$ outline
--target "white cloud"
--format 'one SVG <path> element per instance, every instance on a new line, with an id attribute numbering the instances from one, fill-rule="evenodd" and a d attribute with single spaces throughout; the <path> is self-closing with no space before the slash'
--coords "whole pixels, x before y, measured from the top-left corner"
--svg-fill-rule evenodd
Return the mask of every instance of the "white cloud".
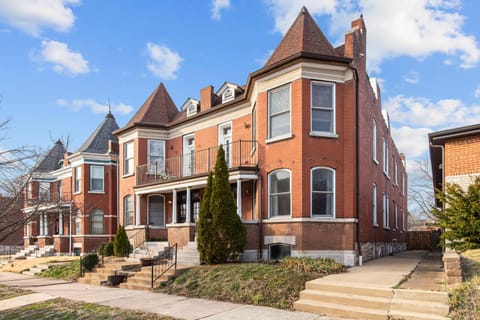
<path id="1" fill-rule="evenodd" d="M 474 95 L 476 98 L 480 98 L 480 84 L 479 84 L 476 89 L 474 93 Z"/>
<path id="2" fill-rule="evenodd" d="M 96 114 L 106 114 L 109 110 L 109 104 L 102 104 L 92 99 L 75 99 L 70 101 L 63 99 L 57 99 L 56 104 L 62 107 L 69 108 L 76 112 L 81 110 L 84 108 L 90 108 L 91 111 Z M 110 106 L 113 114 L 128 114 L 132 112 L 133 108 L 132 106 L 127 105 L 123 103 L 117 103 L 119 104 L 114 104 Z"/>
<path id="3" fill-rule="evenodd" d="M 230 5 L 230 0 L 212 0 L 212 19 L 217 20 L 217 21 L 221 19 L 221 11 L 227 9 L 229 9 L 231 4 Z"/>
<path id="4" fill-rule="evenodd" d="M 39 56 L 34 58 L 35 59 L 52 64 L 52 69 L 56 72 L 73 76 L 90 72 L 90 69 L 87 62 L 80 53 L 71 50 L 66 43 L 64 43 L 52 40 L 42 40 L 42 48 Z"/>
<path id="5" fill-rule="evenodd" d="M 150 60 L 147 64 L 148 70 L 155 76 L 161 79 L 169 80 L 177 78 L 177 73 L 180 67 L 180 64 L 183 60 L 178 53 L 174 52 L 166 46 L 156 44 L 149 42 L 147 44 L 147 49 Z"/>
<path id="6" fill-rule="evenodd" d="M 412 84 L 415 84 L 419 82 L 420 78 L 419 73 L 415 71 L 412 70 L 405 74 L 403 78 L 405 82 Z"/>
<path id="7" fill-rule="evenodd" d="M 363 13 L 368 31 L 368 70 L 380 71 L 381 64 L 384 60 L 402 56 L 408 56 L 418 59 L 422 59 L 439 52 L 447 57 L 444 61 L 457 64 L 462 68 L 470 68 L 476 66 L 480 60 L 480 51 L 475 36 L 465 34 L 462 30 L 465 17 L 460 14 L 461 3 L 457 0 L 410 0 L 396 1 L 374 0 L 360 0 L 356 2 L 349 0 L 329 0 L 323 1 L 309 0 L 305 1 L 297 0 L 265 0 L 273 13 L 275 21 L 275 31 L 285 33 L 298 14 L 302 5 L 306 6 L 312 15 L 327 15 L 331 18 L 330 29 L 330 34 L 336 37 L 336 41 L 343 42 L 345 33 L 352 20 L 358 17 Z"/>
<path id="8" fill-rule="evenodd" d="M 35 37 L 39 36 L 43 29 L 50 28 L 62 32 L 68 32 L 73 25 L 75 18 L 69 6 L 79 4 L 81 0 L 44 0 L 40 1 L 30 0 L 0 0 L 0 16 L 6 23 Z"/>
<path id="9" fill-rule="evenodd" d="M 450 127 L 461 126 L 480 122 L 480 105 L 475 105 L 467 106 L 461 100 L 455 99 L 442 99 L 434 102 L 427 98 L 419 97 L 405 97 L 401 95 L 397 95 L 388 99 L 384 104 L 390 115 L 390 119 L 394 122 L 403 125 L 419 127 L 425 127 L 443 129 Z"/>
<path id="10" fill-rule="evenodd" d="M 404 153 L 407 157 L 407 159 L 410 159 L 418 157 L 425 153 L 428 149 L 428 141 L 427 134 L 433 130 L 426 128 L 414 128 L 407 126 L 402 126 L 397 128 L 392 127 L 391 132 L 397 148 L 399 152 Z"/>

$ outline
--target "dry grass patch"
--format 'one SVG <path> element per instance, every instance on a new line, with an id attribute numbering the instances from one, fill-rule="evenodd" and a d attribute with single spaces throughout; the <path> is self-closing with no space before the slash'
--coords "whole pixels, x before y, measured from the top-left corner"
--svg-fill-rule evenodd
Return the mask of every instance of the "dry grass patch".
<path id="1" fill-rule="evenodd" d="M 20 296 L 25 295 L 32 293 L 31 291 L 27 290 L 20 289 L 15 287 L 9 287 L 1 285 L 0 286 L 0 300 L 3 300 L 13 298 Z"/>

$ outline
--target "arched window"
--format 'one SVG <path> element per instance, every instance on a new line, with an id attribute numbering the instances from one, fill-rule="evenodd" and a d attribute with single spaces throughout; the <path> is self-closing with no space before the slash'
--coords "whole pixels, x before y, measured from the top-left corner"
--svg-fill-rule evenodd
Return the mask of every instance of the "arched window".
<path id="1" fill-rule="evenodd" d="M 124 198 L 124 226 L 133 225 L 134 223 L 134 207 L 133 196 L 129 195 Z"/>
<path id="2" fill-rule="evenodd" d="M 319 167 L 321 168 L 313 168 L 311 172 L 311 206 L 312 216 L 323 217 L 335 217 L 335 171 L 332 169 Z"/>
<path id="3" fill-rule="evenodd" d="M 94 209 L 91 214 L 90 217 L 90 233 L 93 234 L 103 234 L 104 232 L 104 214 L 102 210 L 100 209 Z"/>
<path id="4" fill-rule="evenodd" d="M 269 207 L 269 217 L 290 216 L 291 212 L 290 171 L 282 169 L 283 170 L 277 170 L 269 174 L 268 181 Z"/>
<path id="5" fill-rule="evenodd" d="M 155 226 L 165 226 L 165 200 L 163 196 L 159 195 L 153 195 L 148 197 L 148 221 L 150 225 Z"/>

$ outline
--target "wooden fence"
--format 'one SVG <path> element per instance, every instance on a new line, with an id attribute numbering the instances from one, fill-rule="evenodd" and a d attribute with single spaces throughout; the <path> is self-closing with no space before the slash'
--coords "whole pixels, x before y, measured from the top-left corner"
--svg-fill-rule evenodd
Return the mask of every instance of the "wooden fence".
<path id="1" fill-rule="evenodd" d="M 407 250 L 441 250 L 440 244 L 440 240 L 441 230 L 429 230 L 427 231 L 408 231 L 406 235 L 407 245 Z"/>

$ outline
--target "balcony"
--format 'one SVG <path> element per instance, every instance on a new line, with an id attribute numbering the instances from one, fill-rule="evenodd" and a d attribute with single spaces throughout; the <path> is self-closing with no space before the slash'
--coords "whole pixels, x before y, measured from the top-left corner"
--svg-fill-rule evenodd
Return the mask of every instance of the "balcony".
<path id="1" fill-rule="evenodd" d="M 55 192 L 41 191 L 38 195 L 27 198 L 26 201 L 27 206 L 35 206 L 56 205 L 60 205 L 66 203 L 70 203 L 72 200 L 72 194 L 69 192 L 62 192 L 64 193 Z"/>
<path id="2" fill-rule="evenodd" d="M 218 146 L 168 159 L 158 162 L 136 166 L 137 186 L 158 183 L 164 183 L 176 179 L 186 178 L 198 175 L 207 174 L 212 171 L 215 165 L 218 147 Z M 257 141 L 251 141 L 239 140 L 237 141 L 223 145 L 227 166 L 231 169 L 252 168 L 256 168 L 258 162 L 256 149 L 257 145 Z"/>

